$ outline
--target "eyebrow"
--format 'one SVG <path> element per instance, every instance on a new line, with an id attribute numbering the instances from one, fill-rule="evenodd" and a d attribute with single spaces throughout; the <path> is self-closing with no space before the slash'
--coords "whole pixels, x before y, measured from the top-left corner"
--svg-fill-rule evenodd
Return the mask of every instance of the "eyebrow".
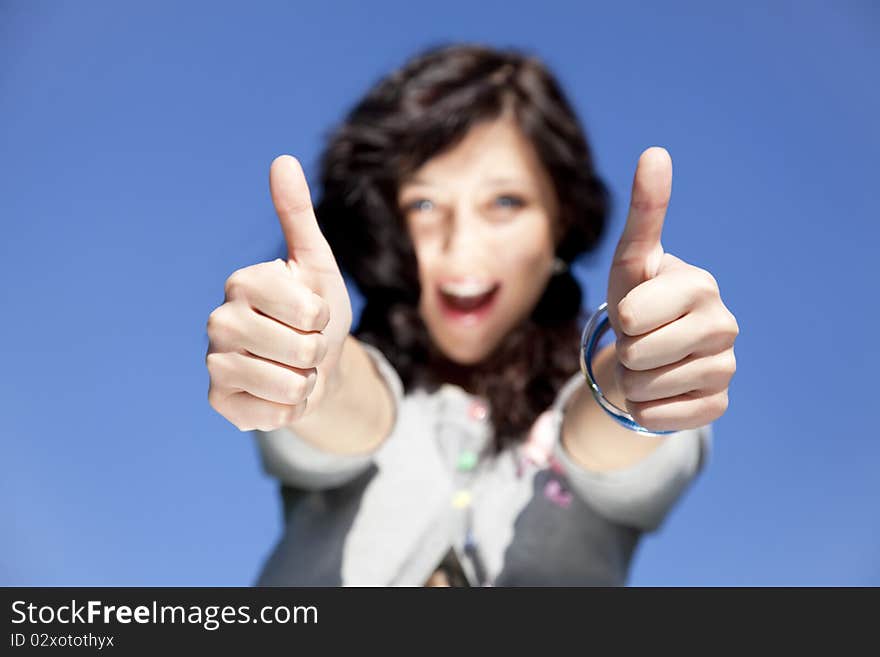
<path id="1" fill-rule="evenodd" d="M 506 184 L 520 184 L 527 187 L 529 186 L 526 181 L 513 177 L 501 176 L 499 177 L 494 177 L 484 180 L 483 183 L 491 185 Z M 404 182 L 404 185 L 420 185 L 431 186 L 434 184 L 430 181 L 419 177 L 414 177 Z"/>

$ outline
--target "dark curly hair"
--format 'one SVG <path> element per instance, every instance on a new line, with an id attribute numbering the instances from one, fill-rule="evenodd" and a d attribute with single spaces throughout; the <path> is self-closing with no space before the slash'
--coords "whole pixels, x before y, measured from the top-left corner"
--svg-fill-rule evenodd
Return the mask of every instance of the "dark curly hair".
<path id="1" fill-rule="evenodd" d="M 429 158 L 459 143 L 473 125 L 509 113 L 533 146 L 553 182 L 559 203 L 557 256 L 569 263 L 598 244 L 605 228 L 609 202 L 608 190 L 595 172 L 590 149 L 576 115 L 555 78 L 536 57 L 513 49 L 501 50 L 477 44 L 435 45 L 410 59 L 402 67 L 379 81 L 330 134 L 320 165 L 321 196 L 315 213 L 340 265 L 362 292 L 366 301 L 354 335 L 381 350 L 397 370 L 407 391 L 419 385 L 431 390 L 449 380 L 488 400 L 497 451 L 522 439 L 536 416 L 550 405 L 562 384 L 579 368 L 579 332 L 583 320 L 581 288 L 569 271 L 554 275 L 528 318 L 512 330 L 482 363 L 466 367 L 450 361 L 435 347 L 418 312 L 420 289 L 416 257 L 397 198 L 399 183 Z"/>

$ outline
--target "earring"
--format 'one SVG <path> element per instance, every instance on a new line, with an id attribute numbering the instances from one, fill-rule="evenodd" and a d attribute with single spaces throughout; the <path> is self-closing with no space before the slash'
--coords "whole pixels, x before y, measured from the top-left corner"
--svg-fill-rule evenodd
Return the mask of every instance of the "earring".
<path id="1" fill-rule="evenodd" d="M 568 269 L 568 264 L 563 260 L 557 256 L 554 259 L 552 267 L 552 271 L 554 275 L 557 275 L 566 272 Z"/>

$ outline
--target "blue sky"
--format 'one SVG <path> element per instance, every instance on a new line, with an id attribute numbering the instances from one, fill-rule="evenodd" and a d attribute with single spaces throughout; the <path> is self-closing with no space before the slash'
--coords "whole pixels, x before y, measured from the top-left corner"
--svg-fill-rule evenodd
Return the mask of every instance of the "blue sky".
<path id="1" fill-rule="evenodd" d="M 603 296 L 612 249 L 622 227 L 634 165 L 643 148 L 665 145 L 674 161 L 673 196 L 662 239 L 666 250 L 713 273 L 741 328 L 729 412 L 715 424 L 715 445 L 709 466 L 659 532 L 643 542 L 631 572 L 633 585 L 880 585 L 880 446 L 874 416 L 878 366 L 878 199 L 880 12 L 871 2 L 615 3 L 562 2 L 192 3 L 31 2 L 12 0 L 0 4 L 0 302 L 0 407 L 4 417 L 0 466 L 0 585 L 249 585 L 279 532 L 281 518 L 273 482 L 261 473 L 254 443 L 213 411 L 206 401 L 205 320 L 222 298 L 223 280 L 235 269 L 274 256 L 281 238 L 268 193 L 268 167 L 275 154 L 294 153 L 312 177 L 325 134 L 372 83 L 425 45 L 464 40 L 531 49 L 553 68 L 577 107 L 616 201 L 611 230 L 603 248 L 577 268 L 592 305 Z"/>

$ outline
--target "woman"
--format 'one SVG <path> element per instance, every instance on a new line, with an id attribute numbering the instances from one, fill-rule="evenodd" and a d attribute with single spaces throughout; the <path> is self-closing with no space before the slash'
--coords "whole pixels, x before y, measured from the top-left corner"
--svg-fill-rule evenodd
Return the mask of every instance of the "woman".
<path id="1" fill-rule="evenodd" d="M 647 149 L 638 161 L 628 219 L 609 274 L 608 310 L 617 341 L 599 352 L 593 368 L 605 395 L 650 430 L 675 434 L 647 436 L 617 425 L 594 401 L 579 370 L 579 333 L 584 321 L 581 291 L 568 269 L 569 262 L 596 247 L 604 233 L 608 208 L 606 188 L 595 172 L 586 138 L 558 83 L 536 57 L 467 44 L 431 49 L 376 84 L 332 135 L 321 163 L 322 196 L 314 211 L 300 164 L 290 156 L 278 157 L 270 169 L 271 194 L 284 232 L 288 257 L 238 270 L 226 281 L 226 301 L 208 318 L 210 403 L 240 430 L 255 430 L 265 467 L 281 484 L 286 530 L 259 577 L 260 585 L 623 585 L 640 534 L 657 528 L 700 468 L 711 440 L 711 422 L 725 412 L 738 328 L 711 274 L 662 251 L 660 236 L 671 187 L 671 160 L 664 149 Z M 341 270 L 352 276 L 367 300 L 356 330 Z"/>

